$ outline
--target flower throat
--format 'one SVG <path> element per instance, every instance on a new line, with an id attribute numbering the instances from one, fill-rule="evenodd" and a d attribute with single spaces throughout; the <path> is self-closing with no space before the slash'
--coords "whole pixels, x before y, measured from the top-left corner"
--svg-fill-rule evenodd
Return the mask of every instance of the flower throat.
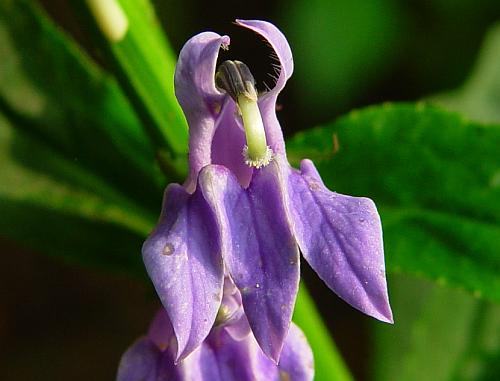
<path id="1" fill-rule="evenodd" d="M 217 70 L 215 77 L 216 86 L 221 90 L 226 92 L 237 104 L 243 123 L 247 144 L 244 148 L 242 153 L 246 164 L 251 167 L 260 168 L 268 165 L 271 161 L 273 156 L 273 152 L 267 144 L 264 126 L 257 102 L 258 98 L 257 92 L 255 88 L 255 80 L 247 65 L 239 61 L 231 61 L 229 60 L 222 63 Z"/>

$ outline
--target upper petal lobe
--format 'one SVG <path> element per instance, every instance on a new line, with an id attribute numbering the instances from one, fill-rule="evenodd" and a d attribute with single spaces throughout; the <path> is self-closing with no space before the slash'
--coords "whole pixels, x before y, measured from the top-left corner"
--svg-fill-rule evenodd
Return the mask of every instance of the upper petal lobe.
<path id="1" fill-rule="evenodd" d="M 278 95 L 284 87 L 287 81 L 293 73 L 293 59 L 290 47 L 285 37 L 280 30 L 270 23 L 258 20 L 237 20 L 237 24 L 252 30 L 263 37 L 273 50 L 279 66 L 279 73 L 271 73 L 276 75 L 276 82 L 273 87 L 259 98 L 259 107 L 265 128 L 267 141 L 275 154 L 286 155 L 285 147 L 282 130 L 276 115 L 276 104 Z"/>
<path id="2" fill-rule="evenodd" d="M 190 173 L 185 185 L 190 192 L 195 190 L 197 176 L 202 167 L 211 163 L 212 140 L 215 132 L 215 125 L 217 117 L 226 95 L 217 90 L 214 80 L 219 47 L 229 45 L 229 37 L 210 32 L 204 32 L 193 37 L 185 44 L 180 53 L 175 74 L 175 93 L 186 117 L 189 127 L 189 159 Z"/>

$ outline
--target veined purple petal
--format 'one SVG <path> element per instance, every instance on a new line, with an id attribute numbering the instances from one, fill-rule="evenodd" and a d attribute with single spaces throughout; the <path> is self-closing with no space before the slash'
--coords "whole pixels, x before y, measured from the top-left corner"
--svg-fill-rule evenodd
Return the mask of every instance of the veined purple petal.
<path id="1" fill-rule="evenodd" d="M 265 354 L 277 362 L 291 319 L 299 282 L 299 263 L 297 243 L 291 233 L 284 204 L 283 193 L 278 180 L 280 174 L 276 163 L 272 163 L 263 169 L 255 172 L 252 182 L 247 190 L 243 189 L 227 168 L 213 165 L 204 168 L 200 175 L 199 186 L 215 214 L 218 228 L 220 232 L 222 251 L 226 268 L 235 284 L 241 292 L 244 310 L 256 339 Z"/>
<path id="2" fill-rule="evenodd" d="M 302 160 L 300 172 L 290 168 L 288 163 L 281 163 L 280 167 L 288 173 L 288 190 L 290 197 L 289 204 L 293 220 L 294 232 L 305 259 L 331 289 L 347 302 L 359 310 L 384 322 L 392 322 L 392 313 L 389 305 L 385 272 L 381 223 L 374 203 L 369 199 L 342 195 L 328 190 L 324 185 L 316 169 L 310 160 Z"/>
<path id="3" fill-rule="evenodd" d="M 183 110 L 189 125 L 189 155 L 190 173 L 186 183 L 187 189 L 191 192 L 195 190 L 197 176 L 202 167 L 211 163 L 212 140 L 215 130 L 215 122 L 226 95 L 217 90 L 214 79 L 218 54 L 220 47 L 229 45 L 230 41 L 229 36 L 221 36 L 212 32 L 204 32 L 193 37 L 185 44 L 180 53 L 175 74 L 175 90 L 176 96 Z"/>
<path id="4" fill-rule="evenodd" d="M 191 196 L 181 185 L 171 184 L 167 188 L 159 224 L 143 246 L 143 257 L 148 273 L 167 312 L 177 338 L 178 348 L 177 359 L 182 359 L 198 347 L 208 334 L 215 320 L 222 296 L 223 270 L 221 250 L 218 244 L 218 233 L 215 229 L 215 222 L 210 208 L 198 190 Z"/>
<path id="5" fill-rule="evenodd" d="M 222 165 L 228 168 L 235 175 L 242 186 L 246 188 L 249 184 L 253 173 L 253 169 L 245 164 L 242 153 L 246 142 L 245 133 L 243 129 L 242 123 L 240 118 L 236 117 L 237 113 L 236 103 L 229 97 L 227 97 L 216 123 L 216 130 L 212 144 L 212 163 Z"/>
<path id="6" fill-rule="evenodd" d="M 220 380 L 229 381 L 254 381 L 258 380 L 275 381 L 279 381 L 278 374 L 278 370 L 276 364 L 267 357 L 263 352 L 252 335 L 247 335 L 243 340 L 236 340 L 228 333 L 226 329 L 222 329 L 212 335 L 203 348 L 212 347 L 221 376 Z"/>
<path id="7" fill-rule="evenodd" d="M 280 373 L 280 380 L 303 381 L 311 381 L 314 377 L 314 361 L 312 351 L 303 333 L 296 325 L 292 323 L 289 330 L 278 366 Z"/>
<path id="8" fill-rule="evenodd" d="M 135 342 L 122 356 L 118 370 L 117 377 L 117 381 L 136 381 L 140 380 L 147 381 L 157 381 L 157 375 L 158 365 L 162 356 L 161 351 L 146 337 L 142 337 Z"/>
<path id="9" fill-rule="evenodd" d="M 261 112 L 266 134 L 268 144 L 276 154 L 286 155 L 283 134 L 276 115 L 276 103 L 278 95 L 285 85 L 288 78 L 292 75 L 293 69 L 293 56 L 289 45 L 285 37 L 280 30 L 270 23 L 258 20 L 236 20 L 237 24 L 252 30 L 263 37 L 273 49 L 280 67 L 275 86 L 259 98 L 259 108 Z"/>

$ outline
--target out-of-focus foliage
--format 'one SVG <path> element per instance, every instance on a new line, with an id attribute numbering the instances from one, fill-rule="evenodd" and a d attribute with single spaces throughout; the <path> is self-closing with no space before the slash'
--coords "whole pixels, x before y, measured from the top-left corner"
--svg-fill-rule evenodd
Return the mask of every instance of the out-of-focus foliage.
<path id="1" fill-rule="evenodd" d="M 405 271 L 464 288 L 490 299 L 500 302 L 500 239 L 500 184 L 499 169 L 500 125 L 485 126 L 466 121 L 457 114 L 422 105 L 387 105 L 352 112 L 329 126 L 313 129 L 299 134 L 289 142 L 288 147 L 291 158 L 309 157 L 315 161 L 326 183 L 330 188 L 342 193 L 368 196 L 374 199 L 380 211 L 383 224 L 387 267 L 389 271 Z M 335 146 L 339 151 L 333 152 Z"/>
<path id="2" fill-rule="evenodd" d="M 500 24 L 495 25 L 497 26 L 492 27 L 487 36 L 483 45 L 479 58 L 471 75 L 463 86 L 459 89 L 453 92 L 436 96 L 430 99 L 432 101 L 468 116 L 472 119 L 487 123 L 496 122 L 500 122 Z"/>
<path id="3" fill-rule="evenodd" d="M 302 128 L 322 123 L 355 107 L 390 100 L 411 100 L 420 98 L 425 94 L 434 93 L 455 87 L 463 81 L 474 61 L 479 44 L 488 26 L 500 17 L 500 6 L 497 0 L 438 0 L 416 1 L 388 0 L 349 1 L 343 0 L 293 0 L 288 6 L 277 6 L 280 23 L 290 38 L 296 63 L 295 74 L 290 85 L 294 97 L 304 111 L 289 120 Z"/>
<path id="4" fill-rule="evenodd" d="M 185 155 L 187 151 L 188 130 L 182 111 L 175 98 L 174 91 L 173 76 L 176 59 L 164 35 L 152 5 L 149 1 L 136 0 L 120 0 L 120 4 L 128 21 L 128 27 L 126 33 L 120 41 L 110 41 L 103 33 L 94 33 L 99 46 L 103 51 L 111 69 L 130 101 L 134 104 L 134 108 L 141 120 L 150 138 L 150 142 L 154 147 L 170 157 L 179 172 L 185 171 Z M 91 25 L 97 26 L 88 7 L 76 5 L 73 10 L 81 14 L 81 20 L 86 20 Z"/>
<path id="5" fill-rule="evenodd" d="M 161 188 L 159 171 L 154 175 L 154 154 L 138 120 L 113 79 L 105 75 L 72 41 L 68 39 L 50 22 L 44 17 L 38 7 L 29 2 L 0 2 L 0 32 L 2 56 L 7 58 L 2 63 L 0 74 L 0 95 L 5 108 L 21 129 L 54 148 L 68 159 L 78 161 L 79 165 L 96 172 L 102 177 L 110 179 L 114 186 L 124 192 L 130 192 L 130 196 L 154 197 Z M 32 162 L 44 171 L 44 162 Z"/>
<path id="6" fill-rule="evenodd" d="M 445 381 L 449 380 L 460 381 L 491 381 L 500 379 L 500 306 L 476 298 L 461 291 L 398 275 L 390 278 L 391 304 L 397 320 L 393 327 L 373 325 L 375 336 L 374 356 L 371 361 L 375 380 L 386 381 L 400 380 L 411 381 L 427 380 L 432 381 Z"/>
<path id="7" fill-rule="evenodd" d="M 3 235 L 20 242 L 38 251 L 64 258 L 68 260 L 137 272 L 141 268 L 138 254 L 144 234 L 150 229 L 151 222 L 130 202 L 93 173 L 80 166 L 77 162 L 66 158 L 55 150 L 12 125 L 0 115 L 0 230 Z M 31 167 L 31 162 L 44 165 L 44 170 Z M 25 163 L 25 157 L 29 162 Z"/>
<path id="8" fill-rule="evenodd" d="M 137 271 L 141 268 L 139 252 L 142 240 L 154 223 L 157 215 L 147 209 L 157 206 L 161 196 L 162 180 L 154 162 L 154 154 L 142 129 L 116 83 L 93 64 L 71 41 L 66 38 L 43 16 L 38 8 L 26 2 L 2 2 L 0 10 L 0 51 L 4 59 L 0 68 L 0 110 L 5 115 L 0 118 L 0 226 L 2 234 L 41 251 L 86 263 L 94 263 Z"/>
<path id="9" fill-rule="evenodd" d="M 282 19 L 287 29 L 287 34 L 292 41 L 295 61 L 295 79 L 300 82 L 300 94 L 305 104 L 312 103 L 315 111 L 324 109 L 330 113 L 341 110 L 351 102 L 371 83 L 386 73 L 395 57 L 398 42 L 403 34 L 402 12 L 397 2 L 393 0 L 341 0 L 337 1 L 319 0 L 308 1 L 294 0 L 284 11 Z"/>
<path id="10" fill-rule="evenodd" d="M 329 338 L 329 333 L 324 321 L 320 318 L 318 314 L 311 314 L 310 311 L 316 308 L 312 299 L 303 293 L 306 289 L 303 281 L 300 285 L 298 299 L 303 302 L 297 303 L 294 311 L 293 320 L 297 325 L 301 327 L 309 342 L 314 355 L 315 365 L 315 379 L 320 380 L 328 380 L 328 378 L 335 377 L 335 381 L 353 381 L 353 378 L 339 354 Z M 328 357 L 324 356 L 317 356 L 316 353 L 321 354 L 325 349 L 334 355 Z"/>

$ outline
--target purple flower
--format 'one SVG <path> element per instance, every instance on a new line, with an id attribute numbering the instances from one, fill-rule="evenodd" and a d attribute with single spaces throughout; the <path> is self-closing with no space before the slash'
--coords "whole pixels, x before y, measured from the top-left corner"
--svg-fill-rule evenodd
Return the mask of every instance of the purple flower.
<path id="1" fill-rule="evenodd" d="M 190 126 L 189 158 L 190 172 L 184 185 L 172 184 L 167 187 L 159 223 L 142 248 L 145 265 L 171 321 L 178 345 L 176 359 L 183 359 L 203 342 L 213 326 L 221 303 L 224 276 L 228 274 L 241 292 L 243 307 L 254 336 L 265 354 L 277 363 L 289 327 L 299 284 L 299 248 L 306 260 L 331 289 L 352 306 L 382 321 L 392 322 L 386 284 L 381 225 L 375 205 L 370 199 L 346 196 L 327 190 L 311 160 L 303 160 L 299 170 L 292 169 L 287 160 L 283 135 L 275 112 L 277 97 L 293 70 L 292 54 L 284 35 L 268 22 L 237 20 L 238 24 L 261 35 L 273 49 L 279 64 L 275 87 L 258 96 L 250 71 L 243 63 L 236 61 L 225 62 L 216 70 L 219 49 L 229 47 L 229 37 L 207 32 L 195 36 L 188 41 L 181 51 L 175 74 L 176 95 Z"/>
<path id="2" fill-rule="evenodd" d="M 138 339 L 123 355 L 119 367 L 117 381 L 157 381 L 162 380 L 185 381 L 246 381 L 262 380 L 277 381 L 283 380 L 304 381 L 311 381 L 314 374 L 312 352 L 304 336 L 298 327 L 292 324 L 285 340 L 280 361 L 278 365 L 265 356 L 252 335 L 241 306 L 238 292 L 226 291 L 217 322 L 206 339 L 186 358 L 179 363 L 175 363 L 176 339 L 169 319 L 164 309 L 158 312 L 151 325 L 147 335 Z"/>

